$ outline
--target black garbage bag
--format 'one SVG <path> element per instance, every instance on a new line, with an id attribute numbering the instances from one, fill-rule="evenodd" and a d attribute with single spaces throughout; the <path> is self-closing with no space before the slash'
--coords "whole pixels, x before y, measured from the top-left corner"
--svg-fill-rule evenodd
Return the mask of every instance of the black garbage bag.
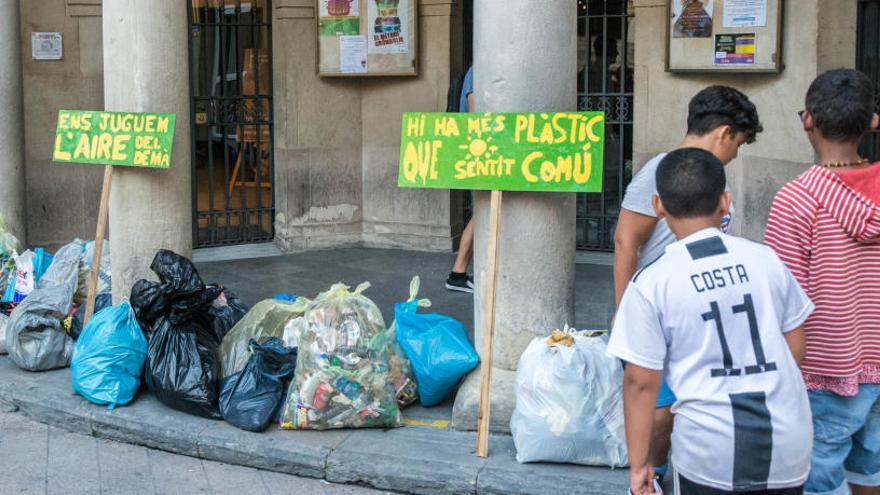
<path id="1" fill-rule="evenodd" d="M 223 287 L 220 295 L 213 300 L 208 310 L 212 318 L 213 330 L 219 341 L 222 341 L 226 334 L 242 319 L 249 309 L 233 292 Z"/>
<path id="2" fill-rule="evenodd" d="M 74 306 L 70 319 L 70 325 L 68 329 L 68 334 L 75 340 L 77 340 L 83 328 L 83 323 L 86 303 Z M 112 306 L 112 294 L 108 293 L 97 294 L 95 298 L 94 315 L 96 315 L 102 310 L 108 307 Z"/>
<path id="3" fill-rule="evenodd" d="M 153 325 L 157 319 L 166 314 L 167 309 L 170 304 L 171 293 L 166 292 L 162 283 L 141 279 L 135 283 L 131 290 L 129 299 L 137 319 L 140 324 L 145 335 L 148 339 Z"/>
<path id="4" fill-rule="evenodd" d="M 220 411 L 223 418 L 232 425 L 248 431 L 261 432 L 275 419 L 278 410 L 285 397 L 286 390 L 295 370 L 297 354 L 297 348 L 285 347 L 280 339 L 272 336 L 261 345 L 250 339 L 249 349 L 252 354 L 243 369 L 223 379 L 221 384 Z"/>
<path id="5" fill-rule="evenodd" d="M 145 371 L 145 383 L 161 402 L 174 409 L 196 415 L 219 420 L 218 401 L 218 380 L 219 366 L 217 358 L 217 344 L 211 331 L 196 321 L 182 324 L 173 324 L 169 318 L 161 317 L 154 324 L 149 341 Z"/>
<path id="6" fill-rule="evenodd" d="M 218 318 L 213 312 L 213 304 L 223 292 L 222 286 L 204 284 L 191 261 L 168 250 L 159 250 L 151 263 L 151 270 L 159 277 L 159 283 L 141 279 L 133 286 L 130 301 L 143 331 L 149 342 L 145 381 L 149 389 L 165 404 L 175 409 L 202 416 L 219 419 L 218 403 L 219 391 L 219 361 L 217 351 L 227 320 L 234 319 L 238 306 L 217 325 Z"/>

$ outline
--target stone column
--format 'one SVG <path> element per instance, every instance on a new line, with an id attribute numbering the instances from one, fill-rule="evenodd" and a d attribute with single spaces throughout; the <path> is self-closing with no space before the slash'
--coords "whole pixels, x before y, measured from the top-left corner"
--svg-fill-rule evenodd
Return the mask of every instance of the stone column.
<path id="1" fill-rule="evenodd" d="M 491 413 L 491 430 L 507 431 L 514 404 L 513 382 L 519 357 L 530 341 L 566 324 L 574 325 L 575 215 L 575 194 L 505 192 L 503 199 L 497 285 Z M 576 2 L 569 0 L 488 0 L 474 3 L 474 65 L 475 105 L 477 111 L 570 111 L 576 109 Z M 478 193 L 476 197 L 475 262 L 475 346 L 482 353 L 483 314 L 482 307 L 488 224 L 489 193 Z M 474 371 L 457 394 L 452 424 L 458 429 L 475 429 L 479 394 L 479 372 Z"/>
<path id="2" fill-rule="evenodd" d="M 22 77 L 19 4 L 19 0 L 0 0 L 0 39 L 0 59 L 4 68 L 0 71 L 0 106 L 3 110 L 0 116 L 0 149 L 3 153 L 0 159 L 0 214 L 5 220 L 9 229 L 22 243 L 26 243 L 25 168 L 22 86 Z"/>
<path id="3" fill-rule="evenodd" d="M 109 223 L 114 302 L 128 295 L 133 284 L 138 278 L 153 277 L 149 265 L 156 251 L 165 247 L 189 258 L 192 251 L 191 175 L 188 52 L 187 2 L 176 0 L 112 0 L 103 4 L 103 31 L 105 108 L 109 111 L 135 111 L 177 114 L 171 166 L 166 170 L 119 167 L 115 169 L 110 198 Z"/>

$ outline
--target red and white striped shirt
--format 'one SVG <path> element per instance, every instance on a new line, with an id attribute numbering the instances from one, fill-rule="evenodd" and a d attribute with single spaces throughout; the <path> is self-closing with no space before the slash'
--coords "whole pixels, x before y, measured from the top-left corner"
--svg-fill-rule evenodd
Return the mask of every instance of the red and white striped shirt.
<path id="1" fill-rule="evenodd" d="M 858 394 L 858 383 L 880 383 L 880 161 L 865 169 L 833 172 L 816 165 L 782 188 L 773 200 L 764 241 L 775 250 L 817 307 L 805 323 L 807 350 L 802 369 L 808 389 L 827 390 L 847 397 Z"/>

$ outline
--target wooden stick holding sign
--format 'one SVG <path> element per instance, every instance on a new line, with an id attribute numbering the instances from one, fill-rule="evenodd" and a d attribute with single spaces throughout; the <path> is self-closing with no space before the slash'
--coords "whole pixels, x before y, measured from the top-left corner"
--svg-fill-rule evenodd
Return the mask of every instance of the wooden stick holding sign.
<path id="1" fill-rule="evenodd" d="M 483 355 L 480 366 L 481 379 L 480 398 L 478 413 L 477 446 L 477 457 L 488 457 L 488 446 L 490 418 L 490 396 L 495 315 L 495 304 L 498 250 L 500 231 L 502 192 L 494 189 L 491 193 L 489 220 L 489 233 L 487 249 L 487 264 L 483 311 L 484 318 L 483 335 Z"/>
<path id="2" fill-rule="evenodd" d="M 481 394 L 478 413 L 477 456 L 488 457 L 492 363 L 495 317 L 496 286 L 502 195 L 502 191 L 551 192 L 601 192 L 604 136 L 604 113 L 598 112 L 530 113 L 404 113 L 402 121 L 402 132 L 398 186 L 408 188 L 429 188 L 491 190 L 490 215 L 484 304 L 483 351 L 481 358 Z"/>
<path id="3" fill-rule="evenodd" d="M 87 110 L 59 110 L 52 160 L 56 162 L 97 164 L 105 166 L 92 263 L 88 284 L 88 292 L 84 317 L 84 326 L 94 313 L 96 295 L 109 209 L 109 195 L 115 166 L 125 166 L 165 169 L 170 168 L 175 122 L 175 114 L 91 111 Z"/>
<path id="4" fill-rule="evenodd" d="M 94 241 L 94 250 L 91 268 L 88 281 L 88 289 L 86 305 L 83 321 L 83 327 L 89 320 L 94 312 L 98 277 L 99 275 L 105 234 L 108 216 L 109 202 L 109 196 L 113 173 L 113 165 L 106 165 L 104 175 L 101 194 L 96 235 Z"/>

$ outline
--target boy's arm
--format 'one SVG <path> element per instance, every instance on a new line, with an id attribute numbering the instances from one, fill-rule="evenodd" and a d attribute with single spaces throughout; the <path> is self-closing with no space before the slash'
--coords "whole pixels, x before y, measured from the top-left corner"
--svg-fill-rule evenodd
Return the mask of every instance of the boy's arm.
<path id="1" fill-rule="evenodd" d="M 804 205 L 798 205 L 795 199 L 791 196 L 792 193 L 787 186 L 778 192 L 772 203 L 764 236 L 764 243 L 772 248 L 804 289 L 808 289 L 808 277 L 811 254 L 810 240 L 812 236 L 811 231 L 812 220 L 806 212 L 808 208 Z"/>
<path id="2" fill-rule="evenodd" d="M 638 495 L 655 493 L 653 484 L 654 470 L 648 460 L 649 447 L 652 434 L 653 415 L 662 375 L 661 371 L 653 370 L 628 363 L 624 373 L 624 408 L 627 445 L 630 467 L 630 487 L 633 493 Z"/>
<path id="3" fill-rule="evenodd" d="M 805 331 L 802 325 L 795 329 L 784 333 L 785 340 L 795 360 L 796 364 L 800 367 L 805 357 L 806 351 Z"/>
<path id="4" fill-rule="evenodd" d="M 637 213 L 622 207 L 619 217 L 614 237 L 615 247 L 613 267 L 616 306 L 619 306 L 625 290 L 636 271 L 638 260 L 638 251 L 649 239 L 658 222 L 658 218 Z"/>

